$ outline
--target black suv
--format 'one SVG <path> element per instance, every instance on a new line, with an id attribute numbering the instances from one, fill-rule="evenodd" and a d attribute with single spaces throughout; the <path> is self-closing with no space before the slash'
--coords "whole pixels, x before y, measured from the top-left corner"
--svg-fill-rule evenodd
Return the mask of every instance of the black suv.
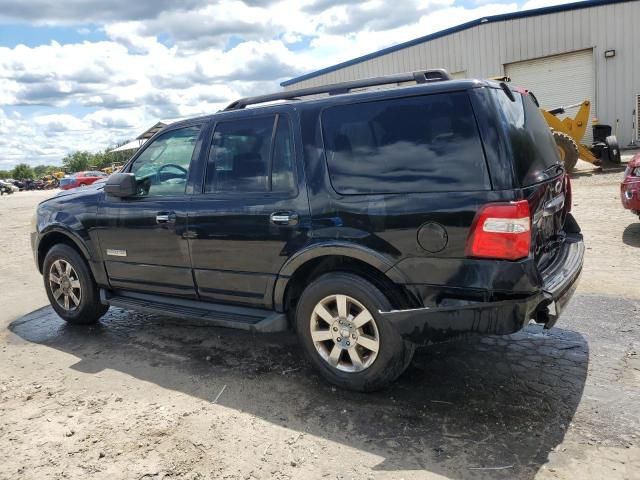
<path id="1" fill-rule="evenodd" d="M 507 335 L 534 321 L 550 329 L 576 287 L 585 251 L 578 225 L 570 213 L 571 189 L 552 136 L 531 94 L 499 82 L 451 79 L 444 70 L 430 70 L 241 99 L 218 113 L 169 125 L 147 142 L 120 172 L 89 188 L 64 193 L 40 203 L 31 243 L 52 307 L 64 320 L 74 323 L 94 323 L 112 306 L 170 315 L 208 319 L 214 325 L 268 332 L 294 328 L 309 359 L 324 377 L 338 386 L 364 391 L 378 389 L 396 379 L 410 363 L 415 346 L 471 333 Z"/>

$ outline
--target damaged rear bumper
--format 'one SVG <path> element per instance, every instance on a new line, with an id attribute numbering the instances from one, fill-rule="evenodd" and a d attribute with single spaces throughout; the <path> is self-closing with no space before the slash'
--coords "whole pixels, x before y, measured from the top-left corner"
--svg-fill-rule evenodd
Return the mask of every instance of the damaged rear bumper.
<path id="1" fill-rule="evenodd" d="M 429 307 L 405 310 L 397 310 L 379 313 L 406 339 L 419 344 L 442 341 L 470 333 L 504 335 L 510 334 L 520 330 L 532 319 L 550 329 L 554 325 L 575 291 L 582 269 L 584 253 L 584 245 L 581 234 L 577 233 L 568 235 L 552 264 L 542 273 L 543 287 L 537 293 L 512 299 L 493 302 L 472 302 L 463 306 L 436 308 Z"/>

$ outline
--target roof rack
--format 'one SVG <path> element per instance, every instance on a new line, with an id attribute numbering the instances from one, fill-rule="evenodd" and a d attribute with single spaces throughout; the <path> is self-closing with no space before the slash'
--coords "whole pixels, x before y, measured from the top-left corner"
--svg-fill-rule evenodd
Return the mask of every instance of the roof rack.
<path id="1" fill-rule="evenodd" d="M 280 100 L 291 100 L 306 96 L 322 94 L 335 95 L 348 93 L 352 90 L 358 88 L 364 88 L 403 82 L 414 81 L 418 84 L 449 80 L 453 79 L 445 69 L 430 69 L 428 70 L 375 77 L 351 81 L 331 84 L 317 87 L 310 87 L 245 98 L 237 100 L 227 106 L 223 111 L 229 111 L 242 109 L 247 106 Z"/>

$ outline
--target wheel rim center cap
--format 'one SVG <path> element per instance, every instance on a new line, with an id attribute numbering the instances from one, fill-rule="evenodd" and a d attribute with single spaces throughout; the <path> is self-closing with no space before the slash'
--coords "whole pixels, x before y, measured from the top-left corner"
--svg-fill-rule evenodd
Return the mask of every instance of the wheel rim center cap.
<path id="1" fill-rule="evenodd" d="M 334 342 L 342 348 L 347 349 L 355 346 L 358 337 L 357 330 L 351 322 L 345 319 L 337 319 L 334 323 L 332 327 Z"/>

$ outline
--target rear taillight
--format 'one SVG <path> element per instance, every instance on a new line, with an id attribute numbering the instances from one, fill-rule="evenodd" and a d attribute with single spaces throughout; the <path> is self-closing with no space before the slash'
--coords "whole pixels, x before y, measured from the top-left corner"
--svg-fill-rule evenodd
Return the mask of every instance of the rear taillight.
<path id="1" fill-rule="evenodd" d="M 572 206 L 572 189 L 571 182 L 570 178 L 568 174 L 565 174 L 565 203 L 566 211 L 568 214 L 571 210 Z"/>
<path id="2" fill-rule="evenodd" d="M 531 222 L 529 205 L 527 200 L 515 202 L 487 204 L 478 211 L 472 225 L 466 244 L 466 256 L 510 260 L 517 260 L 528 256 L 531 244 Z"/>

